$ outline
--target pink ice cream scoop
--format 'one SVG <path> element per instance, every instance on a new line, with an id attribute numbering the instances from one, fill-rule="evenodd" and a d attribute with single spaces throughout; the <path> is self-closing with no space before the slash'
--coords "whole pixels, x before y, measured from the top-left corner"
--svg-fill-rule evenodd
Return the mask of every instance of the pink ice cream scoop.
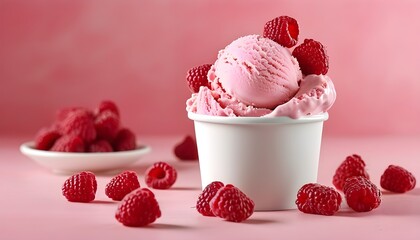
<path id="1" fill-rule="evenodd" d="M 299 89 L 298 82 L 302 77 L 298 62 L 291 54 L 290 51 L 272 40 L 258 35 L 248 35 L 235 40 L 224 49 L 219 52 L 218 58 L 208 76 L 210 81 L 219 81 L 226 92 L 244 104 L 260 108 L 273 108 L 290 100 Z"/>
<path id="2" fill-rule="evenodd" d="M 292 118 L 297 118 L 325 113 L 332 106 L 336 98 L 335 88 L 329 76 L 311 74 L 303 77 L 297 61 L 291 54 L 288 49 L 269 39 L 256 35 L 249 35 L 235 40 L 224 49 L 219 52 L 218 58 L 209 71 L 208 76 L 209 86 L 202 86 L 198 93 L 194 93 L 186 103 L 187 111 L 200 114 L 216 116 L 267 117 L 277 117 L 286 116 Z"/>

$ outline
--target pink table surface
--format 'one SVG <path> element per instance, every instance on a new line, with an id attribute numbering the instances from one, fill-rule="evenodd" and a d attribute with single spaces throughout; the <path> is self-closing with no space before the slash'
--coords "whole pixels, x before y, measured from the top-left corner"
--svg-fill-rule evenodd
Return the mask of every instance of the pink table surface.
<path id="1" fill-rule="evenodd" d="M 118 202 L 111 201 L 104 195 L 104 187 L 114 173 L 97 175 L 98 189 L 96 200 L 90 203 L 70 203 L 61 194 L 61 187 L 67 176 L 63 175 L 56 175 L 37 165 L 19 152 L 18 148 L 21 143 L 31 139 L 22 137 L 4 137 L 0 138 L 0 193 L 0 239 L 6 240 L 15 239 L 181 239 L 352 239 L 420 239 L 420 186 L 405 194 L 392 194 L 384 191 L 381 207 L 371 212 L 359 213 L 351 211 L 345 204 L 335 216 L 324 216 L 304 214 L 296 210 L 265 212 L 256 212 L 244 223 L 231 223 L 217 218 L 203 217 L 196 212 L 194 205 L 201 188 L 198 162 L 181 162 L 172 155 L 173 145 L 180 140 L 181 136 L 150 136 L 139 138 L 153 148 L 152 152 L 128 168 L 138 172 L 140 183 L 144 186 L 144 170 L 155 161 L 166 161 L 176 167 L 180 176 L 171 190 L 154 190 L 163 215 L 152 225 L 142 228 L 126 228 L 115 220 L 114 215 Z M 335 138 L 325 136 L 322 146 L 319 173 L 319 183 L 330 185 L 335 168 L 349 154 L 358 153 L 366 160 L 373 183 L 379 184 L 380 175 L 389 164 L 397 164 L 407 168 L 420 179 L 420 137 L 394 137 Z"/>

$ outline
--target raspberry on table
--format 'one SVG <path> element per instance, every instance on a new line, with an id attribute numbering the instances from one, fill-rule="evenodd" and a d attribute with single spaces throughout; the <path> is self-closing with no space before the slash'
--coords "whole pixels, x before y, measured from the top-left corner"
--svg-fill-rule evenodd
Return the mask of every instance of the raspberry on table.
<path id="1" fill-rule="evenodd" d="M 125 226 L 138 227 L 144 226 L 154 222 L 158 218 L 161 216 L 160 208 L 154 194 L 149 189 L 145 188 L 138 188 L 125 196 L 119 205 L 117 210 L 115 214 L 115 218 Z"/>
<path id="2" fill-rule="evenodd" d="M 118 133 L 120 125 L 120 120 L 118 115 L 113 112 L 109 110 L 107 110 L 100 113 L 95 117 L 94 124 L 98 139 L 104 139 L 110 141 L 111 141 L 115 138 Z"/>
<path id="3" fill-rule="evenodd" d="M 353 155 L 347 156 L 345 160 L 340 164 L 335 173 L 333 177 L 333 185 L 339 190 L 343 190 L 343 187 L 346 179 L 353 176 L 362 176 L 368 179 L 369 179 L 369 175 L 365 169 L 366 164 L 363 160 L 360 155 L 354 154 Z"/>
<path id="4" fill-rule="evenodd" d="M 112 152 L 113 150 L 112 146 L 108 141 L 101 139 L 103 140 L 97 140 L 93 142 L 88 145 L 87 152 Z"/>
<path id="5" fill-rule="evenodd" d="M 119 130 L 113 142 L 113 145 L 114 151 L 123 151 L 134 150 L 136 147 L 136 138 L 135 134 L 129 129 L 127 128 L 123 128 Z"/>
<path id="6" fill-rule="evenodd" d="M 178 159 L 183 160 L 198 160 L 198 151 L 196 142 L 194 138 L 189 135 L 187 135 L 182 142 L 178 143 L 175 147 L 174 149 L 174 153 Z"/>
<path id="7" fill-rule="evenodd" d="M 216 216 L 224 219 L 228 221 L 237 222 L 241 222 L 249 218 L 253 214 L 255 205 L 253 201 L 244 193 L 239 189 L 231 184 L 227 184 L 226 186 L 220 188 L 210 202 L 211 212 Z"/>
<path id="8" fill-rule="evenodd" d="M 85 144 L 83 140 L 79 137 L 74 135 L 64 135 L 57 139 L 51 148 L 50 151 L 64 152 L 85 152 Z"/>
<path id="9" fill-rule="evenodd" d="M 89 202 L 94 200 L 97 188 L 97 183 L 95 175 L 91 172 L 84 171 L 73 175 L 66 180 L 62 188 L 62 192 L 63 196 L 65 196 L 68 201 L 73 202 Z"/>
<path id="10" fill-rule="evenodd" d="M 326 215 L 332 215 L 338 211 L 340 207 L 342 200 L 341 196 L 335 189 L 315 183 L 309 183 L 302 186 L 299 190 L 297 194 L 297 198 L 295 202 L 298 208 L 301 212 L 313 214 Z"/>
<path id="11" fill-rule="evenodd" d="M 192 93 L 198 93 L 200 87 L 203 86 L 208 86 L 208 83 L 207 74 L 210 69 L 212 65 L 213 64 L 205 64 L 203 65 L 191 68 L 187 73 L 186 79 L 187 81 L 188 86 Z"/>
<path id="12" fill-rule="evenodd" d="M 325 75 L 328 71 L 329 66 L 329 62 L 325 47 L 319 42 L 312 39 L 305 39 L 303 43 L 299 45 L 293 50 L 292 54 L 297 60 L 301 69 L 303 74 L 307 75 L 311 74 L 315 74 L 319 75 L 321 74 Z"/>
<path id="13" fill-rule="evenodd" d="M 346 200 L 349 207 L 358 212 L 365 212 L 370 211 L 376 208 L 380 205 L 381 201 L 381 191 L 371 181 L 366 178 L 362 176 L 355 176 L 346 179 L 343 190 L 345 195 Z"/>
<path id="14" fill-rule="evenodd" d="M 415 188 L 416 183 L 416 179 L 413 174 L 404 168 L 399 166 L 393 165 L 389 165 L 382 175 L 380 180 L 380 184 L 383 189 L 398 193 L 403 193 L 411 190 Z"/>
<path id="15" fill-rule="evenodd" d="M 86 143 L 92 142 L 96 137 L 96 132 L 93 119 L 91 115 L 85 111 L 79 110 L 75 110 L 77 111 L 70 112 L 61 124 L 64 135 L 73 135 L 78 136 L 83 139 Z"/>
<path id="16" fill-rule="evenodd" d="M 196 204 L 196 208 L 198 212 L 204 216 L 215 216 L 211 210 L 210 206 L 210 202 L 212 198 L 216 195 L 217 191 L 225 185 L 222 182 L 218 181 L 214 181 L 206 186 L 202 192 L 199 196 Z"/>
<path id="17" fill-rule="evenodd" d="M 118 107 L 116 103 L 110 100 L 105 100 L 101 101 L 96 109 L 94 110 L 95 116 L 99 115 L 101 113 L 106 111 L 110 111 L 117 115 L 118 117 L 120 116 L 120 112 Z"/>
<path id="18" fill-rule="evenodd" d="M 110 198 L 114 200 L 119 201 L 123 199 L 127 194 L 136 189 L 140 187 L 140 184 L 138 180 L 137 174 L 133 171 L 124 171 L 111 179 L 109 183 L 106 186 L 105 190 L 105 194 Z"/>
<path id="19" fill-rule="evenodd" d="M 43 128 L 36 134 L 35 139 L 35 148 L 39 150 L 50 150 L 56 141 L 58 139 L 62 136 L 61 135 L 56 129 L 44 128 Z"/>
<path id="20" fill-rule="evenodd" d="M 177 171 L 172 166 L 167 163 L 163 162 L 156 162 L 150 167 L 146 170 L 145 183 L 146 181 L 147 186 L 156 189 L 167 189 L 171 187 L 175 182 L 177 178 Z"/>
<path id="21" fill-rule="evenodd" d="M 290 48 L 296 45 L 298 40 L 299 31 L 299 27 L 297 22 L 294 18 L 287 16 L 280 16 L 266 23 L 264 27 L 263 36 L 272 40 L 276 42 L 285 47 Z"/>

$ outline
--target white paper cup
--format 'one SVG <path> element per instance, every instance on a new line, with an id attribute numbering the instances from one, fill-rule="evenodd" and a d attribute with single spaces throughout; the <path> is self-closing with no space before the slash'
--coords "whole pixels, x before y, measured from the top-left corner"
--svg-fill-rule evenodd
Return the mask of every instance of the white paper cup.
<path id="1" fill-rule="evenodd" d="M 260 211 L 296 209 L 295 201 L 297 192 L 304 184 L 317 181 L 318 166 L 322 136 L 323 122 L 328 119 L 328 113 L 297 119 L 293 119 L 286 117 L 229 117 L 201 115 L 189 112 L 188 117 L 194 121 L 195 130 L 199 156 L 199 162 L 202 186 L 203 190 L 212 181 L 220 181 L 226 184 L 233 184 L 249 196 L 255 203 L 255 210 Z"/>

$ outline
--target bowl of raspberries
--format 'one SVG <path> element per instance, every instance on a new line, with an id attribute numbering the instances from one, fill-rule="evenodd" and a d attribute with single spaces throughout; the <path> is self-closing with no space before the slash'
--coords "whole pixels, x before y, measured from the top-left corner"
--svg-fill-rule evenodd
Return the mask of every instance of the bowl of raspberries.
<path id="1" fill-rule="evenodd" d="M 105 100 L 100 102 L 96 108 L 92 109 L 81 107 L 70 107 L 59 109 L 52 124 L 39 130 L 32 141 L 23 143 L 20 148 L 21 152 L 33 160 L 40 165 L 49 169 L 57 173 L 72 173 L 80 171 L 92 171 L 97 172 L 115 170 L 126 166 L 135 162 L 143 155 L 151 151 L 150 146 L 138 144 L 136 135 L 131 129 L 126 127 L 121 123 L 119 107 L 112 101 Z"/>

